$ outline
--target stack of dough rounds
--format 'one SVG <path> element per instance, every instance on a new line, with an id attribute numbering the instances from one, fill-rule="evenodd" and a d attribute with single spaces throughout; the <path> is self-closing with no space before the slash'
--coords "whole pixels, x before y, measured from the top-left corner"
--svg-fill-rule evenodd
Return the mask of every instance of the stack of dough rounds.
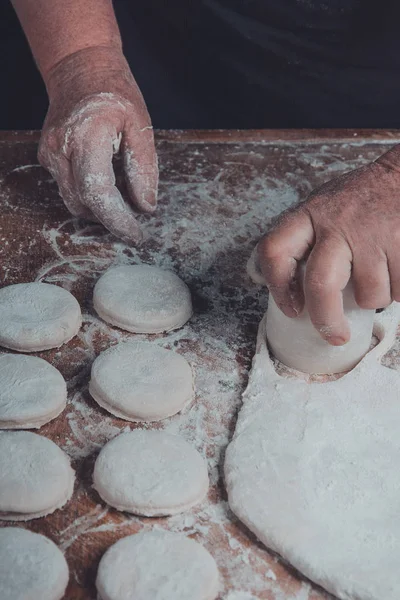
<path id="1" fill-rule="evenodd" d="M 0 520 L 23 521 L 45 516 L 62 507 L 72 497 L 74 482 L 74 472 L 70 465 L 69 458 L 58 446 L 48 439 L 39 435 L 27 431 L 13 432 L 1 431 L 0 436 Z"/>
<path id="2" fill-rule="evenodd" d="M 163 333 L 183 326 L 192 315 L 192 306 L 190 292 L 185 283 L 176 274 L 152 266 L 142 265 L 114 267 L 108 270 L 98 281 L 94 290 L 94 306 L 99 316 L 107 322 L 128 331 L 136 333 Z"/>
<path id="3" fill-rule="evenodd" d="M 13 285 L 0 289 L 0 345 L 18 351 L 33 352 L 58 347 L 73 338 L 79 330 L 82 322 L 81 310 L 77 301 L 69 292 L 58 286 L 44 283 L 28 283 Z"/>
<path id="4" fill-rule="evenodd" d="M 215 600 L 219 590 L 219 575 L 217 565 L 208 551 L 195 541 L 182 535 L 161 530 L 152 530 L 123 538 L 113 545 L 103 556 L 99 565 L 96 584 L 100 600 L 172 600 Z"/>
<path id="5" fill-rule="evenodd" d="M 37 357 L 21 355 L 0 355 L 0 429 L 23 429 L 38 428 L 58 416 L 65 409 L 67 397 L 67 389 L 66 384 L 60 372 L 46 361 Z"/>
<path id="6" fill-rule="evenodd" d="M 131 421 L 157 421 L 172 416 L 184 408 L 193 398 L 194 392 L 192 371 L 190 366 L 181 355 L 148 343 L 133 343 L 129 342 L 117 345 L 102 353 L 93 363 L 89 391 L 98 404 L 116 416 Z"/>
<path id="7" fill-rule="evenodd" d="M 53 542 L 44 536 L 21 528 L 7 527 L 0 530 L 0 600 L 61 600 L 65 593 L 69 577 L 69 570 L 63 554 Z"/>
<path id="8" fill-rule="evenodd" d="M 182 438 L 159 431 L 145 430 L 137 430 L 119 436 L 110 441 L 101 451 L 96 461 L 93 475 L 94 487 L 105 502 L 119 510 L 150 517 L 172 515 L 182 512 L 199 503 L 207 494 L 209 482 L 206 462 L 199 453 Z"/>

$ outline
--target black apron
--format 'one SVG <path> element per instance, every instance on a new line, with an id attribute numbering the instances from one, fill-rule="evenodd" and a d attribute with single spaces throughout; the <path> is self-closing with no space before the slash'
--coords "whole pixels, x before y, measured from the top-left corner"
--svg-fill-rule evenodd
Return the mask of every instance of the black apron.
<path id="1" fill-rule="evenodd" d="M 155 126 L 162 128 L 234 128 L 347 127 L 400 128 L 400 3 L 395 0 L 202 0 L 115 0 L 114 4 L 122 35 L 125 54 L 143 93 Z M 44 92 L 11 8 L 7 3 L 0 10 L 0 67 L 3 83 L 0 104 L 0 128 L 40 127 L 45 110 Z M 7 49 L 1 49 L 8 37 Z"/>

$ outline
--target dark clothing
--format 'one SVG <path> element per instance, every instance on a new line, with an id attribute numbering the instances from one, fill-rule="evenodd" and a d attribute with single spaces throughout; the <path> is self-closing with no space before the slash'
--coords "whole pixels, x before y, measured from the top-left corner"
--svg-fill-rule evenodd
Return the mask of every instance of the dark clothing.
<path id="1" fill-rule="evenodd" d="M 114 0 L 115 8 L 122 35 L 125 53 L 144 96 L 155 126 L 161 128 L 228 128 L 347 127 L 400 128 L 400 3 L 395 0 L 218 0 Z M 3 84 L 0 100 L 0 128 L 39 128 L 45 112 L 45 93 L 11 7 L 4 1 L 0 9 L 0 69 Z"/>
<path id="2" fill-rule="evenodd" d="M 12 6 L 10 0 L 0 0 L 0 129 L 40 129 L 42 125 L 47 108 L 47 94 L 40 75 L 35 65 L 27 42 Z"/>

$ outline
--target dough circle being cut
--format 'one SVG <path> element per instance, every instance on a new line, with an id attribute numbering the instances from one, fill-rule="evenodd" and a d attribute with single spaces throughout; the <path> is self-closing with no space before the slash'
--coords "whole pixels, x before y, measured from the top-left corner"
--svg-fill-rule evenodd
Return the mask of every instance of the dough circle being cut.
<path id="1" fill-rule="evenodd" d="M 219 588 L 219 575 L 217 565 L 208 551 L 195 541 L 182 535 L 162 530 L 152 530 L 123 538 L 109 548 L 100 561 L 96 583 L 100 600 L 172 600 L 216 600 Z"/>
<path id="2" fill-rule="evenodd" d="M 70 465 L 69 457 L 55 444 L 50 440 L 37 434 L 25 431 L 13 432 L 1 431 L 0 439 L 0 520 L 24 521 L 45 516 L 62 507 L 72 497 L 74 482 L 74 472 Z"/>
<path id="3" fill-rule="evenodd" d="M 80 328 L 82 320 L 80 306 L 72 294 L 60 287 L 55 285 L 33 282 L 35 283 L 18 284 L 5 287 L 0 290 L 0 345 L 17 351 L 34 352 L 58 347 L 71 339 L 76 335 Z"/>
<path id="4" fill-rule="evenodd" d="M 200 454 L 182 438 L 159 431 L 145 430 L 138 430 L 118 436 L 107 443 L 100 453 L 95 464 L 93 479 L 95 488 L 104 501 L 118 510 L 125 511 L 138 515 L 150 517 L 172 515 L 182 512 L 199 503 L 206 495 L 209 483 L 208 478 L 207 464 Z"/>
<path id="5" fill-rule="evenodd" d="M 190 292 L 186 284 L 176 275 L 172 272 L 148 265 L 117 266 L 108 270 L 98 281 L 94 290 L 94 307 L 99 316 L 107 322 L 128 331 L 136 333 L 161 333 L 182 327 L 192 315 L 192 306 Z"/>
<path id="6" fill-rule="evenodd" d="M 44 536 L 21 528 L 7 527 L 0 530 L 0 600 L 25 600 L 29 599 L 46 600 L 61 600 L 64 596 L 69 577 L 68 565 L 61 551 L 52 541 Z"/>
<path id="7" fill-rule="evenodd" d="M 67 388 L 64 379 L 59 371 L 45 360 L 33 356 L 17 355 L 1 355 L 0 360 L 0 429 L 23 429 L 38 428 L 55 418 L 65 409 L 67 397 Z"/>
<path id="8" fill-rule="evenodd" d="M 131 421 L 157 421 L 171 416 L 182 410 L 193 398 L 194 394 L 192 370 L 189 364 L 181 355 L 145 342 L 133 343 L 129 342 L 116 345 L 102 353 L 93 363 L 89 388 L 90 393 L 100 406 L 116 416 Z"/>

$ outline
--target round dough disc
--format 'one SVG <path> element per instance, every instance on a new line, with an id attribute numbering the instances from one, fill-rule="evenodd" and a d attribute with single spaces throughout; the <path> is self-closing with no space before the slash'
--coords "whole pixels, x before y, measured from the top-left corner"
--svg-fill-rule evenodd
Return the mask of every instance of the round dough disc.
<path id="1" fill-rule="evenodd" d="M 44 600 L 61 600 L 65 593 L 69 577 L 68 565 L 61 551 L 52 541 L 44 536 L 21 528 L 7 527 L 0 530 L 0 600 L 24 600 L 28 598 Z"/>
<path id="2" fill-rule="evenodd" d="M 0 289 L 0 344 L 4 347 L 19 351 L 34 352 L 58 347 L 71 339 L 76 335 L 80 328 L 82 320 L 80 307 L 76 299 L 69 292 L 58 286 L 44 283 L 28 283 L 8 286 Z"/>
<path id="3" fill-rule="evenodd" d="M 17 355 L 1 355 L 0 360 L 0 429 L 23 429 L 38 428 L 58 416 L 65 409 L 67 397 L 67 388 L 64 379 L 59 371 L 45 360 L 33 356 Z"/>
<path id="4" fill-rule="evenodd" d="M 72 497 L 74 482 L 74 472 L 70 465 L 69 457 L 55 444 L 50 440 L 37 434 L 25 431 L 13 432 L 1 431 L 0 436 L 0 520 L 23 521 L 47 515 L 62 507 Z"/>
<path id="5" fill-rule="evenodd" d="M 143 532 L 123 538 L 109 548 L 100 561 L 96 583 L 100 600 L 190 600 L 216 600 L 219 588 L 219 575 L 217 566 L 213 558 L 206 549 L 193 540 L 182 535 L 162 530 L 153 530 L 149 532 Z"/>
<path id="6" fill-rule="evenodd" d="M 93 363 L 89 388 L 90 393 L 100 406 L 118 417 L 132 421 L 157 421 L 171 416 L 182 410 L 193 398 L 194 394 L 192 369 L 188 363 L 181 355 L 148 343 L 133 343 L 129 342 L 117 345 L 103 352 Z"/>
<path id="7" fill-rule="evenodd" d="M 128 331 L 136 333 L 160 333 L 169 331 L 183 326 L 192 315 L 192 306 L 190 292 L 186 284 L 174 273 L 156 267 L 144 265 L 114 267 L 108 270 L 98 281 L 94 290 L 94 306 L 99 316 L 107 322 Z"/>
<path id="8" fill-rule="evenodd" d="M 95 464 L 93 479 L 95 488 L 104 501 L 115 508 L 138 515 L 150 517 L 172 515 L 182 512 L 199 503 L 206 495 L 209 483 L 208 478 L 207 464 L 200 454 L 182 438 L 159 431 L 147 430 L 137 430 L 119 436 L 107 443 L 100 453 Z"/>

